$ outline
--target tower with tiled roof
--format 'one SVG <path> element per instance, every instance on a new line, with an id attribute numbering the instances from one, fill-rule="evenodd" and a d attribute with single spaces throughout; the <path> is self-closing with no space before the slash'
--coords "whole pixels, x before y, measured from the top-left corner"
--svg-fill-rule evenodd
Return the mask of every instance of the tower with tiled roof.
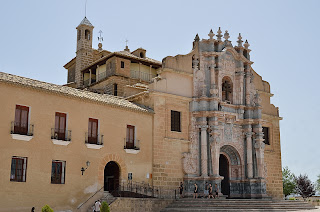
<path id="1" fill-rule="evenodd" d="M 94 27 L 86 17 L 84 17 L 84 18 L 81 22 L 76 29 L 77 29 L 77 43 L 76 56 L 76 60 L 75 79 L 76 87 L 80 87 L 82 84 L 82 80 L 81 69 L 82 69 L 88 65 L 93 62 L 93 56 L 92 41 L 93 29 Z"/>

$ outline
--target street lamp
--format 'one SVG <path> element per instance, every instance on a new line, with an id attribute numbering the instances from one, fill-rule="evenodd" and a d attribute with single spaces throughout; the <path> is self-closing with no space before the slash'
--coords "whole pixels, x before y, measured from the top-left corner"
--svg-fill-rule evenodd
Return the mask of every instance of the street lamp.
<path id="1" fill-rule="evenodd" d="M 87 169 L 90 165 L 90 161 L 87 161 L 86 164 L 86 168 L 82 167 L 81 170 L 83 176 L 84 173 L 86 169 L 87 171 Z"/>

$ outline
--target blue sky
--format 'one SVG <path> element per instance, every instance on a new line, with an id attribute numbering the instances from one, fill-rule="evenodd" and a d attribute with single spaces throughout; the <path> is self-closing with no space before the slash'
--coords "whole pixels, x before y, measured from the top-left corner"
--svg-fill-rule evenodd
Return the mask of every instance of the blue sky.
<path id="1" fill-rule="evenodd" d="M 234 45 L 240 31 L 244 40 L 248 39 L 252 49 L 251 56 L 254 70 L 270 83 L 273 95 L 271 102 L 280 108 L 280 115 L 284 118 L 280 123 L 283 166 L 288 166 L 295 174 L 306 173 L 314 182 L 320 173 L 320 140 L 318 135 L 320 115 L 320 96 L 318 87 L 320 75 L 319 65 L 320 33 L 320 1 L 315 0 L 293 1 L 295 0 L 267 1 L 240 1 L 232 0 L 226 1 L 200 0 L 194 1 L 166 0 L 158 1 L 148 0 L 124 1 L 88 0 L 87 7 L 87 17 L 95 27 L 93 47 L 97 49 L 97 42 L 98 31 L 102 29 L 104 39 L 103 48 L 112 51 L 124 50 L 126 38 L 129 40 L 129 48 L 133 50 L 140 47 L 147 49 L 147 56 L 161 61 L 165 56 L 188 53 L 191 49 L 194 36 L 199 33 L 200 38 L 206 38 L 211 28 L 216 32 L 219 26 L 223 30 L 228 30 Z M 75 56 L 76 44 L 76 27 L 84 17 L 84 8 L 85 0 L 58 0 L 52 1 L 34 0 L 24 1 L 0 0 L 1 33 L 0 38 L 0 71 L 19 75 L 57 84 L 66 84 L 67 73 L 62 66 Z"/>

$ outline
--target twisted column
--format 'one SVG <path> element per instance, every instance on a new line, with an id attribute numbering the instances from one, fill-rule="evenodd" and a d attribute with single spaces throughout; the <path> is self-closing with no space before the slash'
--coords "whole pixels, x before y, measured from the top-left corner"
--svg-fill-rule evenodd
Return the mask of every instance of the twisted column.
<path id="1" fill-rule="evenodd" d="M 245 134 L 246 136 L 247 152 L 247 177 L 249 178 L 253 178 L 253 166 L 252 149 L 252 135 L 253 135 L 252 131 L 251 126 Z"/>

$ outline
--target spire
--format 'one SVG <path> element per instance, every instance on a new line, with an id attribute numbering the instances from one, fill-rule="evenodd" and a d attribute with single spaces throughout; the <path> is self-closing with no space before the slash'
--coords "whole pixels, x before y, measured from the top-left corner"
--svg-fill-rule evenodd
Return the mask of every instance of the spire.
<path id="1" fill-rule="evenodd" d="M 78 26 L 83 25 L 85 25 L 93 27 L 93 26 L 90 22 L 85 16 L 84 18 L 80 23 Z"/>
<path id="2" fill-rule="evenodd" d="M 208 35 L 210 38 L 210 40 L 213 40 L 214 35 L 215 35 L 212 30 L 213 29 L 211 29 Z"/>
<path id="3" fill-rule="evenodd" d="M 242 47 L 242 42 L 243 44 L 241 33 L 239 33 L 238 39 L 237 44 L 238 42 L 238 47 Z"/>
<path id="4" fill-rule="evenodd" d="M 194 41 L 198 42 L 200 39 L 198 34 L 196 34 Z"/>
<path id="5" fill-rule="evenodd" d="M 225 44 L 225 46 L 232 46 L 231 41 L 227 40 L 231 37 L 230 36 L 227 30 L 226 30 L 224 34 Z"/>
<path id="6" fill-rule="evenodd" d="M 250 45 L 246 39 L 244 46 L 246 50 L 247 49 L 248 49 Z"/>
<path id="7" fill-rule="evenodd" d="M 217 40 L 220 41 L 221 41 L 222 36 L 221 32 L 222 34 L 221 28 L 220 30 L 220 26 L 217 32 Z"/>

